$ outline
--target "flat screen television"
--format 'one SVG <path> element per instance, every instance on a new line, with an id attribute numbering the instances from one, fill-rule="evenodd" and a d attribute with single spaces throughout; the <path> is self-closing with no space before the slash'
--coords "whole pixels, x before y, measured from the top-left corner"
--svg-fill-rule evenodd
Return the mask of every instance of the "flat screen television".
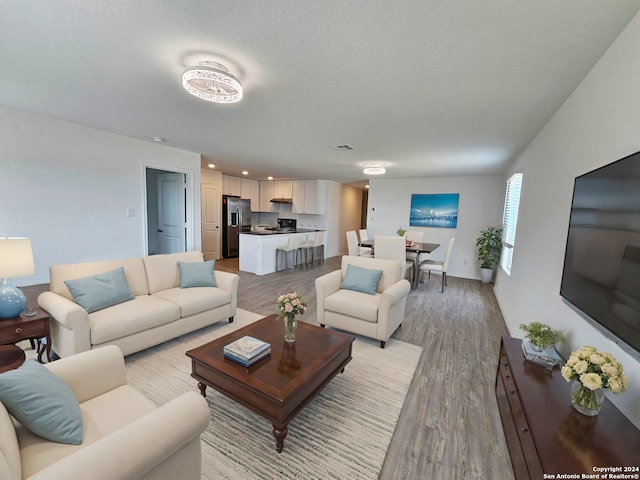
<path id="1" fill-rule="evenodd" d="M 560 293 L 563 298 L 603 330 L 633 349 L 632 353 L 640 353 L 640 151 L 629 156 L 580 176 L 575 179 L 564 264 Z"/>

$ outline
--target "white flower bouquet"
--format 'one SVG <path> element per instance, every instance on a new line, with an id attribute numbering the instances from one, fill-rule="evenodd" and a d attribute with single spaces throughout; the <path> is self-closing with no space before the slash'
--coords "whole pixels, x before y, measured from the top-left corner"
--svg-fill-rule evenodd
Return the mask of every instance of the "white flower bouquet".
<path id="1" fill-rule="evenodd" d="M 615 394 L 623 393 L 628 387 L 628 378 L 623 373 L 623 366 L 611 354 L 602 352 L 591 346 L 585 346 L 571 353 L 566 363 L 561 369 L 561 373 L 567 382 L 574 381 L 581 383 L 579 387 L 572 391 L 572 404 L 581 405 L 590 410 L 599 410 L 604 396 L 601 396 L 600 404 L 594 405 L 595 397 L 591 393 L 600 389 L 609 390 Z"/>

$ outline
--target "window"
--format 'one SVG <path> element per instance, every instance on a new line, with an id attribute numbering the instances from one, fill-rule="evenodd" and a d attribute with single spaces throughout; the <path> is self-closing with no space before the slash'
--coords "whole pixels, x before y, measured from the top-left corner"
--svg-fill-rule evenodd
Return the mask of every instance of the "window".
<path id="1" fill-rule="evenodd" d="M 511 274 L 511 267 L 515 242 L 518 215 L 523 173 L 516 173 L 511 176 L 507 182 L 505 200 L 503 220 L 503 245 L 501 259 L 501 266 L 507 274 Z"/>

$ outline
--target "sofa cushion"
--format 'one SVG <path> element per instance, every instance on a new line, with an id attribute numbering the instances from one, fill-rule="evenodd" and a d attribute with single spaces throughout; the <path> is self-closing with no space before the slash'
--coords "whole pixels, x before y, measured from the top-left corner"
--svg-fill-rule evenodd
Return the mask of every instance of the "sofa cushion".
<path id="1" fill-rule="evenodd" d="M 124 385 L 80 404 L 80 408 L 84 427 L 83 444 L 78 446 L 57 444 L 46 441 L 23 428 L 18 427 L 16 430 L 21 448 L 24 478 L 31 476 L 51 464 L 101 439 L 120 429 L 157 408 L 153 402 L 129 385 Z"/>
<path id="2" fill-rule="evenodd" d="M 180 286 L 180 275 L 177 263 L 178 261 L 191 263 L 204 261 L 202 252 L 196 251 L 179 253 L 155 255 L 143 257 L 143 261 L 147 277 L 148 289 L 150 294 Z"/>
<path id="3" fill-rule="evenodd" d="M 231 293 L 225 290 L 219 288 L 205 287 L 194 287 L 185 289 L 179 288 L 175 288 L 158 292 L 152 296 L 171 302 L 180 308 L 180 316 L 183 318 L 193 315 L 231 303 Z"/>
<path id="4" fill-rule="evenodd" d="M 127 282 L 123 266 L 111 271 L 92 276 L 64 281 L 72 295 L 75 302 L 82 306 L 89 313 L 93 312 L 121 303 L 134 299 Z"/>
<path id="5" fill-rule="evenodd" d="M 203 287 L 216 287 L 214 275 L 214 260 L 210 260 L 203 262 L 177 262 L 180 273 L 180 288 Z"/>
<path id="6" fill-rule="evenodd" d="M 375 295 L 378 283 L 382 274 L 382 270 L 377 270 L 364 268 L 353 265 L 348 265 L 345 275 L 340 288 L 352 290 L 364 293 L 371 295 Z"/>
<path id="7" fill-rule="evenodd" d="M 134 296 L 144 295 L 148 294 L 147 280 L 144 265 L 141 257 L 126 259 L 110 260 L 61 265 L 54 265 L 50 267 L 50 290 L 71 300 L 74 300 L 64 281 L 74 279 L 95 275 L 110 271 L 123 266 L 129 288 Z"/>
<path id="8" fill-rule="evenodd" d="M 370 295 L 346 289 L 341 289 L 325 298 L 324 303 L 325 310 L 364 320 L 369 322 L 376 323 L 379 305 L 382 295 L 380 294 Z"/>
<path id="9" fill-rule="evenodd" d="M 82 420 L 79 406 L 75 396 L 66 384 L 42 365 L 33 359 L 29 359 L 20 368 L 0 374 L 0 399 L 10 413 L 14 417 L 26 428 L 37 435 L 51 441 L 56 442 L 76 445 L 82 443 Z"/>
<path id="10" fill-rule="evenodd" d="M 132 301 L 120 304 L 89 314 L 91 337 L 91 344 L 95 345 L 108 342 L 178 320 L 180 316 L 180 308 L 174 303 L 165 301 L 153 296 L 145 295 L 136 298 Z"/>

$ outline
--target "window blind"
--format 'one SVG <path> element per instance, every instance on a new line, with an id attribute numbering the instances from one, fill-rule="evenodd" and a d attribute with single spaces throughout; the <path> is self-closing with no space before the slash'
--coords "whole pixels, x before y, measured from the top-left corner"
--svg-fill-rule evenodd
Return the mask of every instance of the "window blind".
<path id="1" fill-rule="evenodd" d="M 511 176 L 507 182 L 506 196 L 505 201 L 503 221 L 503 242 L 509 247 L 513 248 L 515 244 L 515 239 L 517 222 L 523 173 L 516 173 Z"/>

